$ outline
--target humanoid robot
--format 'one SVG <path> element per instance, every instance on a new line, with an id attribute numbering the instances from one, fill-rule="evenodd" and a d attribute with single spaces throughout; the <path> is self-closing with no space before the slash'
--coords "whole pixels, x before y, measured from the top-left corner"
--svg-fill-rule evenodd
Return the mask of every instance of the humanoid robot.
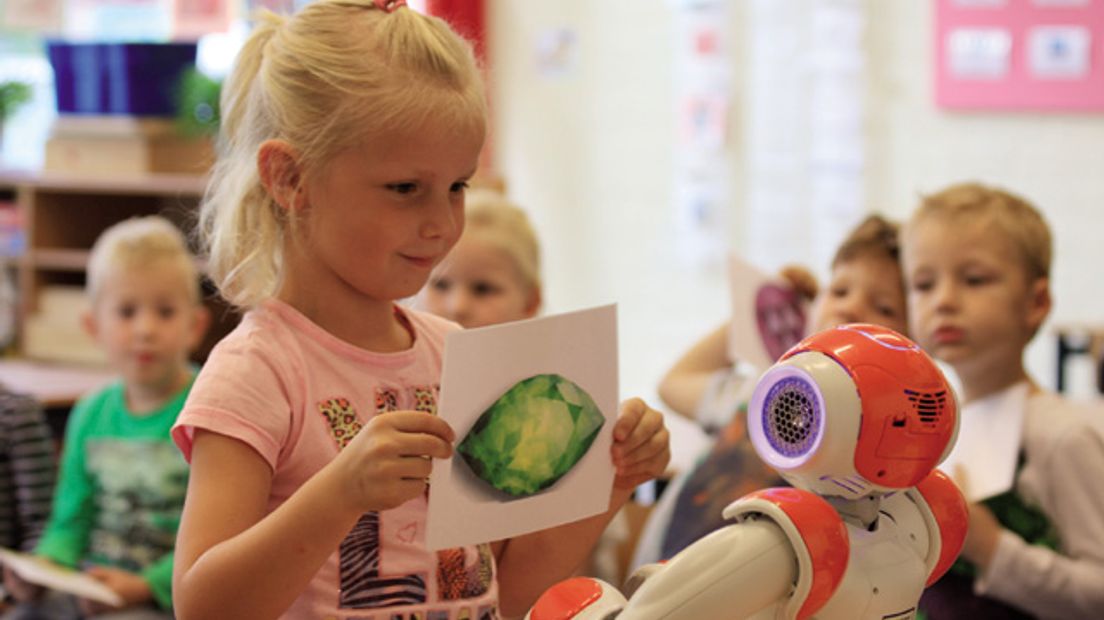
<path id="1" fill-rule="evenodd" d="M 762 376 L 750 400 L 747 428 L 758 455 L 795 487 L 756 491 L 729 505 L 722 514 L 733 523 L 704 537 L 664 563 L 642 567 L 629 580 L 623 593 L 599 580 L 580 577 L 563 582 L 545 592 L 526 618 L 530 620 L 616 620 L 843 619 L 914 619 L 920 594 L 949 568 L 962 548 L 967 526 L 966 502 L 952 480 L 934 468 L 951 451 L 958 429 L 956 398 L 939 369 L 915 344 L 892 330 L 873 325 L 850 324 L 815 334 L 796 345 Z"/>

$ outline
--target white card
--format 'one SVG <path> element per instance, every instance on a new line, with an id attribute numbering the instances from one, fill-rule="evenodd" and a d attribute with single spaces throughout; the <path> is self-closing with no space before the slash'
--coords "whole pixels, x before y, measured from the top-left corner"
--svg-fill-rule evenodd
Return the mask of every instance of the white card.
<path id="1" fill-rule="evenodd" d="M 1019 383 L 999 393 L 962 407 L 956 444 L 947 458 L 938 468 L 956 480 L 968 502 L 974 503 L 1002 493 L 1012 488 L 1018 462 L 1028 391 L 1027 383 Z"/>
<path id="2" fill-rule="evenodd" d="M 546 489 L 518 495 L 503 492 L 480 476 L 459 449 L 451 459 L 436 461 L 430 479 L 426 533 L 426 547 L 433 550 L 500 540 L 571 522 L 608 510 L 615 472 L 610 455 L 613 426 L 617 415 L 618 387 L 616 306 L 611 305 L 576 312 L 451 333 L 446 340 L 438 414 L 454 428 L 458 447 L 487 410 L 514 386 L 533 377 L 555 375 L 568 380 L 585 393 L 601 413 L 600 427 L 580 460 Z M 546 437 L 563 430 L 559 404 L 522 411 L 539 432 L 525 434 L 526 438 Z M 518 451 L 520 457 L 532 457 L 538 450 Z"/>
<path id="3" fill-rule="evenodd" d="M 51 589 L 75 595 L 79 597 L 100 602 L 117 607 L 122 606 L 124 602 L 117 593 L 87 574 L 58 565 L 36 556 L 0 547 L 0 562 L 14 571 L 25 581 Z"/>
<path id="4" fill-rule="evenodd" d="M 729 330 L 729 353 L 732 360 L 750 363 L 761 372 L 769 367 L 787 350 L 803 338 L 806 330 L 806 311 L 804 299 L 782 278 L 768 276 L 747 261 L 735 256 L 730 256 L 730 287 L 732 302 L 732 318 Z"/>

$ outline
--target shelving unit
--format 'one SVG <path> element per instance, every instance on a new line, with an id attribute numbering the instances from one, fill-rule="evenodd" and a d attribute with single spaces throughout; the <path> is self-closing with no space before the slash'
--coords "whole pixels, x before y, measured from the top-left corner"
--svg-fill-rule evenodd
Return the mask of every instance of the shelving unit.
<path id="1" fill-rule="evenodd" d="M 22 338 L 27 318 L 38 310 L 40 291 L 51 285 L 83 286 L 89 250 L 100 233 L 109 226 L 128 217 L 155 214 L 163 215 L 188 232 L 192 229 L 198 206 L 205 188 L 206 177 L 199 175 L 175 174 L 157 174 L 112 178 L 97 176 L 81 176 L 48 172 L 31 172 L 0 170 L 0 196 L 12 196 L 21 212 L 26 238 L 26 251 L 16 259 L 17 289 L 20 301 L 16 351 L 17 355 L 24 353 Z M 214 319 L 213 326 L 195 356 L 197 361 L 203 361 L 214 344 L 236 324 L 238 317 L 208 288 L 206 297 Z"/>

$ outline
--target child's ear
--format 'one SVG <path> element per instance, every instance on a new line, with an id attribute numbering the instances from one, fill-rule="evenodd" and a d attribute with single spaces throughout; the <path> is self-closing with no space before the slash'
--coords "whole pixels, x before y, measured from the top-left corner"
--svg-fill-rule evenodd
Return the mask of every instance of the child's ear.
<path id="1" fill-rule="evenodd" d="M 531 289 L 524 310 L 524 314 L 526 318 L 533 318 L 538 312 L 542 303 L 542 295 L 540 287 L 538 286 Z"/>
<path id="2" fill-rule="evenodd" d="M 193 317 L 189 342 L 189 350 L 194 351 L 202 341 L 208 330 L 211 324 L 212 319 L 210 310 L 203 303 L 198 303 L 193 313 Z"/>
<path id="3" fill-rule="evenodd" d="M 302 169 L 299 160 L 298 154 L 292 146 L 283 140 L 271 139 L 260 144 L 257 157 L 257 166 L 262 184 L 273 199 L 287 211 L 295 211 L 301 209 L 305 203 Z"/>
<path id="4" fill-rule="evenodd" d="M 99 326 L 92 309 L 87 309 L 81 313 L 80 318 L 81 326 L 85 333 L 95 340 L 98 340 Z"/>
<path id="5" fill-rule="evenodd" d="M 1052 300 L 1049 288 L 1049 278 L 1038 278 L 1029 286 L 1028 309 L 1026 316 L 1027 323 L 1033 335 L 1036 332 L 1048 316 L 1052 306 Z"/>

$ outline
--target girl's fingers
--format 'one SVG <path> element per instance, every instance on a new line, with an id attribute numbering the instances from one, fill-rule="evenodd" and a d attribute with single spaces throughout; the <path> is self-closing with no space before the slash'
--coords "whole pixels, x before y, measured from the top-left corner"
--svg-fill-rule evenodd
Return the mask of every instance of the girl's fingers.
<path id="1" fill-rule="evenodd" d="M 446 442 L 450 443 L 455 440 L 455 435 L 448 423 L 434 414 L 418 411 L 396 411 L 376 416 L 369 424 L 375 423 L 388 425 L 400 432 L 414 434 L 426 434 L 435 436 Z"/>
<path id="2" fill-rule="evenodd" d="M 426 434 L 404 434 L 397 437 L 395 449 L 397 456 L 425 457 L 438 458 L 442 459 L 451 457 L 453 450 L 451 444 L 437 436 Z"/>
<path id="3" fill-rule="evenodd" d="M 619 461 L 626 465 L 630 465 L 654 459 L 665 453 L 669 452 L 669 432 L 666 428 L 662 428 L 634 449 L 626 453 L 620 455 Z"/>
<path id="4" fill-rule="evenodd" d="M 624 441 L 633 434 L 638 425 L 647 412 L 648 408 L 643 401 L 638 398 L 633 398 L 623 402 L 619 410 L 619 414 L 613 432 L 613 437 L 615 442 L 620 442 Z"/>
<path id="5" fill-rule="evenodd" d="M 623 440 L 615 442 L 613 446 L 615 457 L 619 459 L 627 458 L 634 452 L 652 442 L 659 441 L 666 445 L 669 435 L 665 427 L 662 415 L 655 411 L 649 411 L 648 415 L 644 415 L 633 428 L 631 433 Z"/>

